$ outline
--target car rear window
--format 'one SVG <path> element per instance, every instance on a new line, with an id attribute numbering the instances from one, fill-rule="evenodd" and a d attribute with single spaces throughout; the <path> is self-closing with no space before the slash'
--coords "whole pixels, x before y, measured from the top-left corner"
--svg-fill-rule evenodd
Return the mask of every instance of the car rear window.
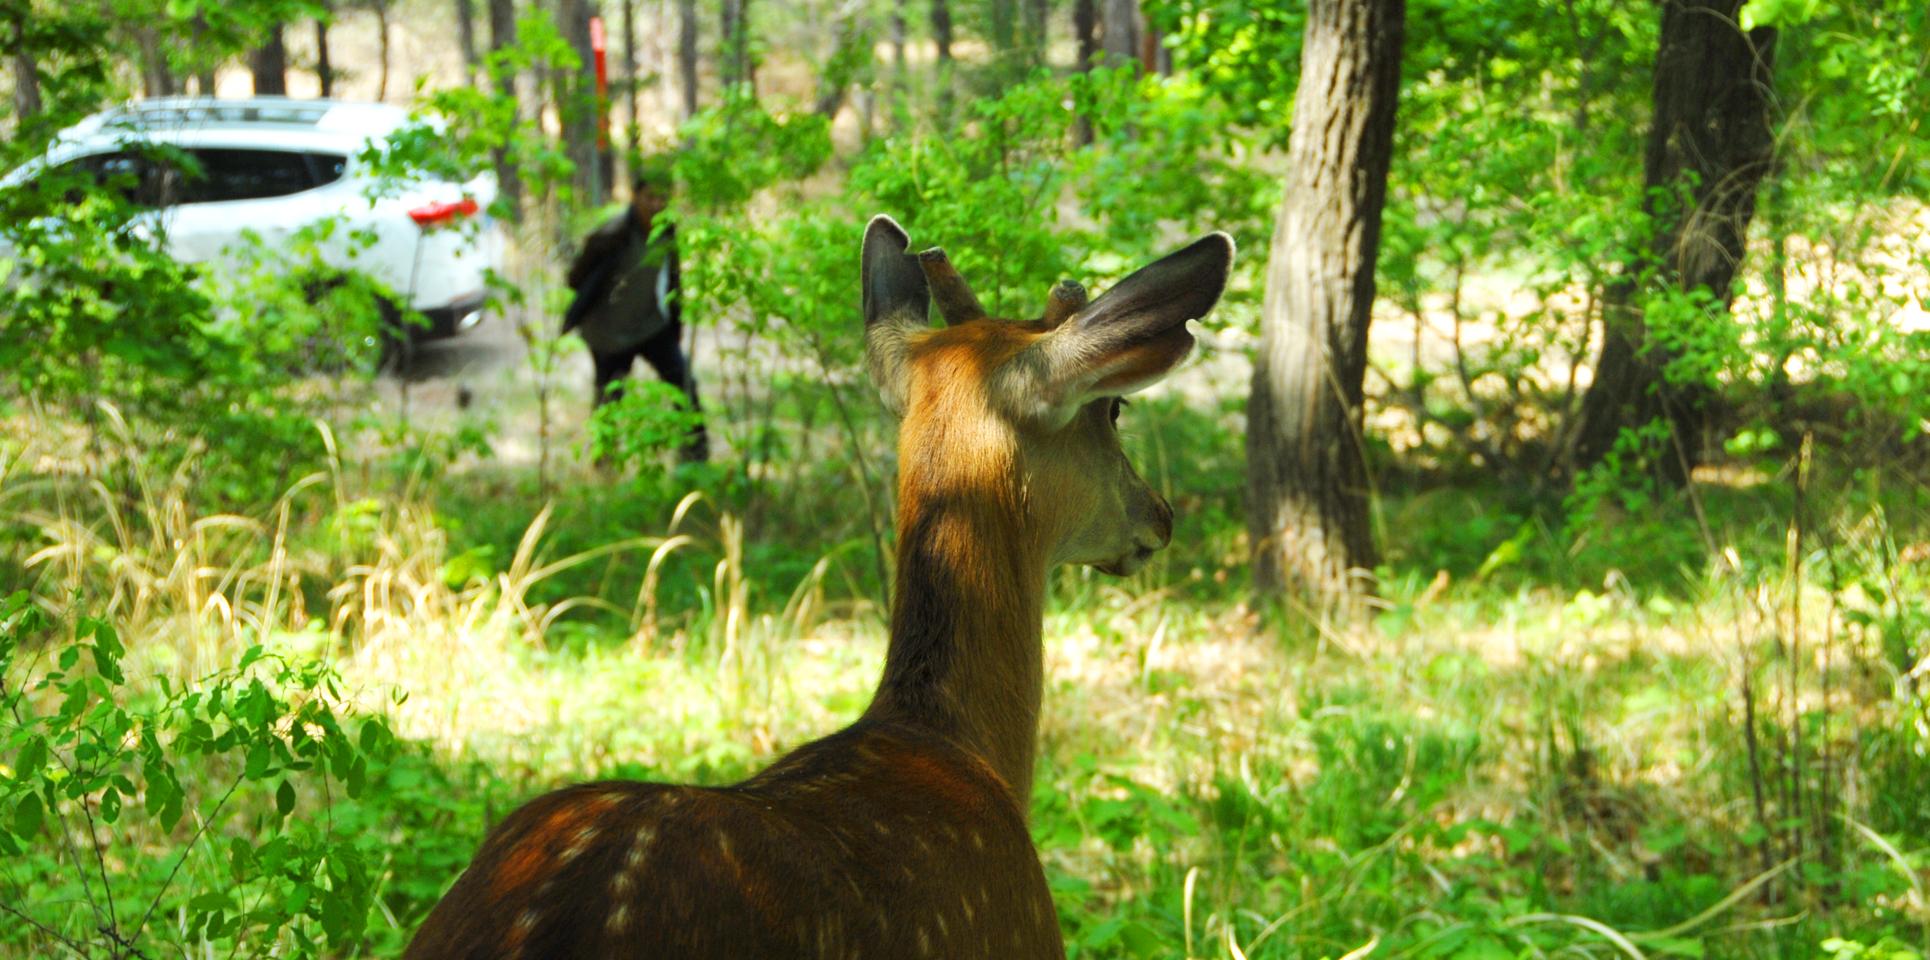
<path id="1" fill-rule="evenodd" d="M 336 154 L 221 148 L 197 148 L 188 151 L 201 168 L 198 172 L 185 172 L 181 202 L 198 203 L 272 198 L 301 192 L 339 180 L 345 173 L 346 157 Z"/>

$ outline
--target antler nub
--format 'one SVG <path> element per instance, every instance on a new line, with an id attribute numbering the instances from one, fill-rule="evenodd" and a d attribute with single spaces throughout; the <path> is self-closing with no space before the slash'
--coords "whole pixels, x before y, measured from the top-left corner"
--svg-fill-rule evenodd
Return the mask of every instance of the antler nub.
<path id="1" fill-rule="evenodd" d="M 1076 281 L 1066 279 L 1058 282 L 1050 291 L 1042 319 L 1045 327 L 1049 329 L 1055 328 L 1085 306 L 1088 301 L 1088 294 L 1084 287 Z"/>
<path id="2" fill-rule="evenodd" d="M 985 317 L 987 313 L 942 249 L 935 247 L 917 254 L 932 296 L 944 321 L 949 327 Z"/>

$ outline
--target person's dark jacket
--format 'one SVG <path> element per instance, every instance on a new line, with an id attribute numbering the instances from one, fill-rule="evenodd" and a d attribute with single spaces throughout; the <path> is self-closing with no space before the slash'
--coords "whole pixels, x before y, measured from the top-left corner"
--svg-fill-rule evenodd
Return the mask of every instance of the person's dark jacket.
<path id="1" fill-rule="evenodd" d="M 650 224 L 641 220 L 632 207 L 623 212 L 600 226 L 585 238 L 584 245 L 571 264 L 566 279 L 576 296 L 564 317 L 563 332 L 577 331 L 594 354 L 607 355 L 633 349 L 680 320 L 680 270 L 673 227 L 667 225 L 653 241 L 650 237 Z"/>

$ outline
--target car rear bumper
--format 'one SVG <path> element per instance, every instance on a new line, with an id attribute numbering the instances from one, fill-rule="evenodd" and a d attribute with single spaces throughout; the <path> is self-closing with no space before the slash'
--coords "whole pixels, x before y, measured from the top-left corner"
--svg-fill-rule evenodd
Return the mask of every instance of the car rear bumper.
<path id="1" fill-rule="evenodd" d="M 419 311 L 428 322 L 426 326 L 408 325 L 411 339 L 418 341 L 442 339 L 457 335 L 475 326 L 481 321 L 486 299 L 482 293 L 461 297 L 443 306 Z"/>

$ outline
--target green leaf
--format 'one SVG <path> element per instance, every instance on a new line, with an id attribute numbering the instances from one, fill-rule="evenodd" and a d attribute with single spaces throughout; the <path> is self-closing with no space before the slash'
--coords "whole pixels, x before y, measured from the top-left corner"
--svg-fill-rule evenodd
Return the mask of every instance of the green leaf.
<path id="1" fill-rule="evenodd" d="M 30 837 L 38 835 L 44 822 L 45 812 L 41 799 L 37 794 L 29 793 L 17 804 L 14 811 L 12 833 L 22 837 Z"/>
<path id="2" fill-rule="evenodd" d="M 296 801 L 296 795 L 291 783 L 285 779 L 281 783 L 276 795 L 277 810 L 282 816 L 286 816 L 293 811 Z"/>

